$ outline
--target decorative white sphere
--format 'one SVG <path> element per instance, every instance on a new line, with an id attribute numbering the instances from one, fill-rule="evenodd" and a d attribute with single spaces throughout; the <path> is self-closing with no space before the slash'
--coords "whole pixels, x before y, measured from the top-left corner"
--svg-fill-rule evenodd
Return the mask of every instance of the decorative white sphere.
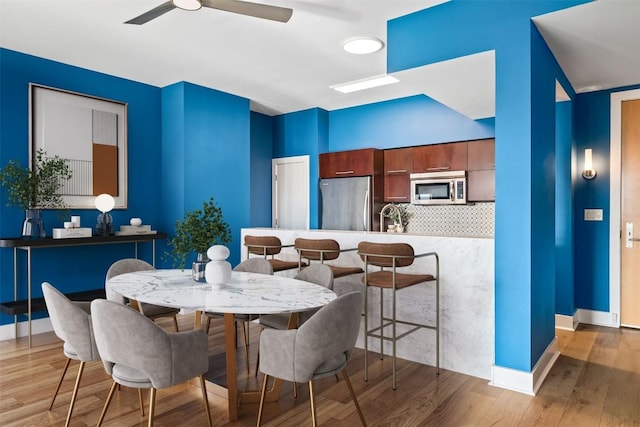
<path id="1" fill-rule="evenodd" d="M 130 219 L 130 225 L 134 226 L 138 226 L 142 225 L 142 219 L 140 218 L 135 217 Z"/>
<path id="2" fill-rule="evenodd" d="M 210 247 L 207 251 L 207 256 L 210 260 L 215 261 L 224 261 L 229 257 L 230 253 L 229 249 L 225 246 L 221 245 L 215 245 Z"/>

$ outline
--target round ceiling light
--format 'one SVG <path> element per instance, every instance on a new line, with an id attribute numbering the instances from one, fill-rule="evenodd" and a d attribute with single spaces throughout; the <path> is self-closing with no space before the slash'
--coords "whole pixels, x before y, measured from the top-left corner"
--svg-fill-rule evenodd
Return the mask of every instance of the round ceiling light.
<path id="1" fill-rule="evenodd" d="M 368 54 L 376 52 L 383 48 L 384 44 L 380 39 L 374 37 L 366 36 L 362 36 L 360 37 L 356 37 L 346 40 L 343 45 L 344 50 L 349 53 L 354 54 Z"/>
<path id="2" fill-rule="evenodd" d="M 185 10 L 192 11 L 200 9 L 202 6 L 200 1 L 198 0 L 172 0 L 173 4 L 178 8 Z"/>

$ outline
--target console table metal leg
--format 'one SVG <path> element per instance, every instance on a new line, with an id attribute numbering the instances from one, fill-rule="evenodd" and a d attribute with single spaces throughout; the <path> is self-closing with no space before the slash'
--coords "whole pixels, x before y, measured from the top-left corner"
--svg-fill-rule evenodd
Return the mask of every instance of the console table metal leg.
<path id="1" fill-rule="evenodd" d="M 30 349 L 32 346 L 32 277 L 31 272 L 32 274 L 31 265 L 31 249 L 30 247 L 26 249 L 27 253 L 27 274 L 28 302 L 28 345 Z"/>
<path id="2" fill-rule="evenodd" d="M 14 291 L 14 301 L 18 301 L 17 278 L 17 248 L 14 247 L 13 252 L 13 269 Z M 14 339 L 18 339 L 18 315 L 14 313 Z"/>

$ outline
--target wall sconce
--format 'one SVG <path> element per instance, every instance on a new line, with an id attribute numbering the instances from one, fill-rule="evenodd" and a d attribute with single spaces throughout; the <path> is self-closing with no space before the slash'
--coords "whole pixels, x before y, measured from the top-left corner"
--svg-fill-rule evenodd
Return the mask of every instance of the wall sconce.
<path id="1" fill-rule="evenodd" d="M 588 148 L 590 149 L 585 149 L 585 155 L 584 168 L 582 174 L 583 178 L 590 180 L 594 178 L 597 174 L 597 173 L 593 167 L 592 156 L 592 149 Z"/>
<path id="2" fill-rule="evenodd" d="M 98 217 L 97 221 L 96 230 L 98 235 L 105 236 L 112 234 L 112 218 L 109 212 L 114 208 L 115 204 L 114 198 L 110 195 L 105 193 L 97 196 L 95 200 L 95 206 L 101 213 Z"/>

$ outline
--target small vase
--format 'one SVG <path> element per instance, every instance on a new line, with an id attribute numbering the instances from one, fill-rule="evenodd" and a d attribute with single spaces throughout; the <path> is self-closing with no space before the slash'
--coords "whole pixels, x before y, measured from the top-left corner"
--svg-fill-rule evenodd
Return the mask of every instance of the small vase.
<path id="1" fill-rule="evenodd" d="M 206 282 L 217 288 L 221 287 L 229 281 L 231 277 L 231 264 L 226 259 L 230 254 L 229 249 L 222 245 L 214 245 L 208 249 L 207 254 L 208 258 L 212 260 L 206 265 L 205 274 Z"/>
<path id="2" fill-rule="evenodd" d="M 26 209 L 25 212 L 25 219 L 23 223 L 22 232 L 22 237 L 28 239 L 35 239 L 42 238 L 46 237 L 46 234 L 42 217 L 42 209 Z"/>
<path id="3" fill-rule="evenodd" d="M 199 282 L 205 282 L 205 270 L 206 266 L 209 261 L 206 254 L 198 253 L 196 261 L 193 262 L 192 267 L 192 277 L 194 281 Z"/>

